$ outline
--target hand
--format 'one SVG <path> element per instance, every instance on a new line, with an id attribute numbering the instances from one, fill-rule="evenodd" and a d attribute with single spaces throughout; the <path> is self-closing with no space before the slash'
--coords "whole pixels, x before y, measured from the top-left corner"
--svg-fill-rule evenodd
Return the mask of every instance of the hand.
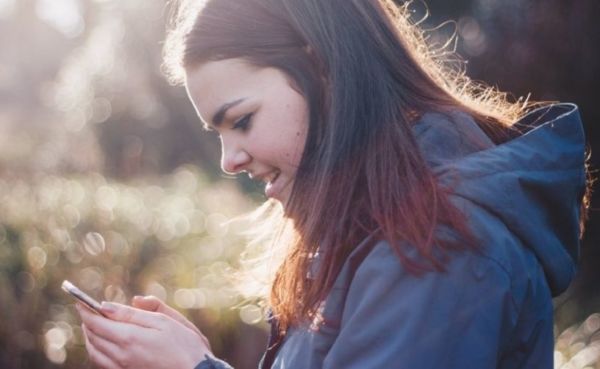
<path id="1" fill-rule="evenodd" d="M 164 313 L 156 311 L 149 311 L 114 303 L 102 303 L 102 311 L 108 318 L 97 315 L 78 303 L 77 307 L 83 322 L 82 327 L 86 340 L 86 345 L 90 359 L 95 365 L 102 369 L 141 369 L 192 368 L 204 359 L 205 355 L 212 356 L 205 337 L 197 329 L 192 329 L 180 321 Z M 157 310 L 161 304 L 156 304 Z M 164 305 L 163 309 L 168 307 Z"/>
<path id="2" fill-rule="evenodd" d="M 132 300 L 132 306 L 136 308 L 148 311 L 157 312 L 162 313 L 172 318 L 198 333 L 203 339 L 206 346 L 212 351 L 208 339 L 202 334 L 198 328 L 180 313 L 166 304 L 161 300 L 154 296 L 135 296 Z"/>

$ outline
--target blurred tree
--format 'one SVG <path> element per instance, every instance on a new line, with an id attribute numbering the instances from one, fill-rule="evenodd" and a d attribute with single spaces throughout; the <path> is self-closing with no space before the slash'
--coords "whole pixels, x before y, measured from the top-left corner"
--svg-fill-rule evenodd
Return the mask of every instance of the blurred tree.
<path id="1" fill-rule="evenodd" d="M 210 135 L 198 135 L 199 127 L 193 108 L 186 100 L 183 89 L 170 87 L 160 72 L 161 56 L 161 40 L 164 36 L 164 1 L 156 0 L 118 2 L 114 1 L 68 0 L 52 3 L 45 0 L 22 0 L 14 3 L 9 15 L 0 20 L 0 38 L 3 46 L 0 61 L 0 124 L 3 134 L 0 143 L 0 173 L 15 175 L 19 173 L 52 172 L 58 173 L 103 171 L 112 176 L 126 178 L 158 172 L 165 173 L 184 163 L 194 163 L 204 168 L 214 179 L 218 172 L 218 142 Z M 61 6 L 80 17 L 81 30 L 63 33 L 54 25 L 65 21 L 65 13 L 45 9 L 53 4 Z"/>

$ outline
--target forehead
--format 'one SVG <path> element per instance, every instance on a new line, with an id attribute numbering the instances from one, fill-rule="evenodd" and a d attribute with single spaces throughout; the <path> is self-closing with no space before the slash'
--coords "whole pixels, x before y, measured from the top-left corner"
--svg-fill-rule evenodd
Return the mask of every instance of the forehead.
<path id="1" fill-rule="evenodd" d="M 226 59 L 224 60 L 210 61 L 188 69 L 186 72 L 186 83 L 189 89 L 193 89 L 198 86 L 203 89 L 210 88 L 216 88 L 221 85 L 241 84 L 253 78 L 262 69 L 248 63 L 242 59 Z"/>
<path id="2" fill-rule="evenodd" d="M 246 99 L 259 93 L 269 82 L 268 76 L 264 72 L 264 68 L 259 68 L 248 63 L 240 59 L 225 59 L 227 60 L 211 61 L 192 68 L 186 71 L 186 88 L 190 97 L 200 116 L 206 123 L 217 108 L 223 104 L 242 99 Z"/>

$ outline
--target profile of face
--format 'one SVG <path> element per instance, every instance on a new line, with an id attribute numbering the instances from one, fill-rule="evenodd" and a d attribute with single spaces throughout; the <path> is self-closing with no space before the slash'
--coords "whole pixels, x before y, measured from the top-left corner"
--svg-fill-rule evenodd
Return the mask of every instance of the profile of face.
<path id="1" fill-rule="evenodd" d="M 265 196 L 279 200 L 285 206 L 290 194 L 305 144 L 308 127 L 308 108 L 305 98 L 293 88 L 290 80 L 281 70 L 274 68 L 260 68 L 249 64 L 242 59 L 227 59 L 215 61 L 210 61 L 186 71 L 186 90 L 201 120 L 205 126 L 218 132 L 222 146 L 221 166 L 224 173 L 233 174 L 245 172 L 252 178 L 265 183 Z"/>

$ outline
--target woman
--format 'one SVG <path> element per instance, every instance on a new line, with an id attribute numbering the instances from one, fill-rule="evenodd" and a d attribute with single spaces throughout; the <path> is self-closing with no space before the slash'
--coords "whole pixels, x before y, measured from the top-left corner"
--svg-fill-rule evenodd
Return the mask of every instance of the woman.
<path id="1" fill-rule="evenodd" d="M 271 285 L 270 300 L 272 333 L 260 368 L 553 368 L 553 315 L 551 297 L 565 291 L 574 274 L 586 186 L 584 143 L 577 107 L 569 104 L 547 105 L 531 111 L 531 104 L 507 102 L 505 95 L 475 84 L 443 64 L 444 51 L 428 49 L 418 28 L 409 22 L 406 7 L 399 8 L 390 0 L 210 0 L 198 11 L 182 8 L 177 26 L 170 34 L 166 50 L 173 78 L 184 83 L 205 127 L 218 131 L 222 145 L 222 170 L 233 174 L 243 172 L 265 183 L 265 195 L 283 206 L 278 247 L 286 252 Z M 90 359 L 101 368 L 229 368 L 227 364 L 215 358 L 204 335 L 185 318 L 153 297 L 133 299 L 133 307 L 104 303 L 105 319 L 80 309 Z"/>

